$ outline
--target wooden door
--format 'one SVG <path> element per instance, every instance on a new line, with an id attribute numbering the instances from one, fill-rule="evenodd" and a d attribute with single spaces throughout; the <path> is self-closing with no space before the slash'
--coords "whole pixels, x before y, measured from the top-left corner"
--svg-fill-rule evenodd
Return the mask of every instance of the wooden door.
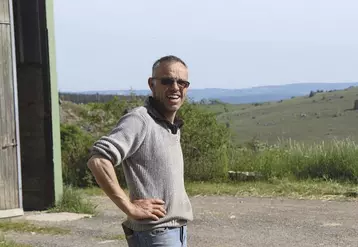
<path id="1" fill-rule="evenodd" d="M 18 149 L 16 134 L 16 117 L 14 94 L 14 85 L 15 85 L 13 73 L 15 68 L 13 68 L 13 61 L 12 46 L 13 42 L 11 34 L 10 7 L 9 0 L 0 0 L 0 218 L 15 215 L 17 210 L 21 207 L 19 195 L 19 179 L 21 179 L 19 172 L 17 157 L 17 147 Z"/>

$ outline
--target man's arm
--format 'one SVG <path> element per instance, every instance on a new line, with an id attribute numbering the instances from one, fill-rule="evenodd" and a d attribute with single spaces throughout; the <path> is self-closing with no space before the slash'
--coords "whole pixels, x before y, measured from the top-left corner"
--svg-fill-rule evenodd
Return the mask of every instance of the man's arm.
<path id="1" fill-rule="evenodd" d="M 87 164 L 88 168 L 90 169 L 96 180 L 98 184 L 110 199 L 126 214 L 130 217 L 134 219 L 148 219 L 159 220 L 159 217 L 164 217 L 166 212 L 163 206 L 164 202 L 158 199 L 146 199 L 138 200 L 131 202 L 128 197 L 120 186 L 113 165 L 109 160 L 98 155 L 93 155 L 89 160 Z"/>

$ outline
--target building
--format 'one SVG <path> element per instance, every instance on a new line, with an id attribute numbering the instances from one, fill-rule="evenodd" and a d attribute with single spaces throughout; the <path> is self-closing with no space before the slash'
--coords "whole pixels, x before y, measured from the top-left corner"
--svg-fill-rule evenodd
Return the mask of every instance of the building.
<path id="1" fill-rule="evenodd" d="M 59 104 L 56 77 L 53 0 L 0 0 L 0 218 L 22 215 L 25 210 L 43 210 L 54 205 L 62 193 L 61 153 L 60 142 Z"/>

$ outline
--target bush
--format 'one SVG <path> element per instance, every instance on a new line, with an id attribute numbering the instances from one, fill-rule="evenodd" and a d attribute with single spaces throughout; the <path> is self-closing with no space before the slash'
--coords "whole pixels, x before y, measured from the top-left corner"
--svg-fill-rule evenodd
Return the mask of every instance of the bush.
<path id="1" fill-rule="evenodd" d="M 89 151 L 92 145 L 94 140 L 92 136 L 86 132 L 82 130 L 77 126 L 68 124 L 61 124 L 61 141 L 62 163 L 63 176 L 64 184 L 79 187 L 83 187 L 92 186 L 95 182 L 93 177 L 90 172 L 87 168 L 87 161 L 89 157 Z"/>
<path id="2" fill-rule="evenodd" d="M 228 171 L 229 162 L 228 159 L 228 151 L 231 146 L 230 137 L 230 130 L 223 124 L 219 123 L 216 119 L 215 113 L 203 110 L 195 105 L 187 103 L 185 103 L 182 107 L 178 115 L 184 119 L 185 123 L 183 127 L 181 137 L 185 166 L 185 176 L 187 180 L 194 181 L 201 181 L 217 179 L 225 178 Z"/>
<path id="3" fill-rule="evenodd" d="M 315 96 L 316 92 L 312 91 L 311 90 L 309 96 L 310 98 Z"/>
<path id="4" fill-rule="evenodd" d="M 228 150 L 230 147 L 230 131 L 225 125 L 218 122 L 214 113 L 200 109 L 198 105 L 185 102 L 179 113 L 180 117 L 184 119 L 185 123 L 182 132 L 182 147 L 184 156 L 185 168 L 185 177 L 189 180 L 199 180 L 220 179 L 226 176 L 228 169 Z M 128 108 L 136 107 L 144 102 L 139 100 L 125 101 L 114 97 L 111 101 L 104 103 L 92 103 L 88 104 L 88 113 L 84 120 L 87 124 L 91 126 L 93 131 L 92 133 L 93 137 L 76 126 L 66 125 L 62 126 L 61 130 L 64 170 L 66 184 L 70 184 L 76 186 L 89 186 L 95 183 L 94 179 L 86 167 L 86 162 L 88 158 L 88 150 L 92 144 L 95 138 L 108 133 L 115 125 Z M 123 173 L 121 167 L 116 171 L 120 181 L 125 186 Z"/>
<path id="5" fill-rule="evenodd" d="M 117 97 L 113 97 L 113 99 L 107 102 L 103 103 L 89 103 L 87 107 L 88 111 L 87 115 L 83 115 L 84 121 L 91 126 L 92 130 L 92 134 L 98 137 L 105 134 L 109 133 L 112 128 L 117 124 L 120 117 L 123 116 L 126 111 L 130 109 L 138 106 L 143 104 L 143 99 L 132 96 L 134 97 L 130 100 L 121 99 Z"/>
<path id="6" fill-rule="evenodd" d="M 65 186 L 62 196 L 57 205 L 49 210 L 49 212 L 70 212 L 75 213 L 92 214 L 96 214 L 96 208 L 97 206 L 92 203 L 92 202 L 85 198 L 84 194 L 80 191 L 75 189 L 70 186 Z"/>

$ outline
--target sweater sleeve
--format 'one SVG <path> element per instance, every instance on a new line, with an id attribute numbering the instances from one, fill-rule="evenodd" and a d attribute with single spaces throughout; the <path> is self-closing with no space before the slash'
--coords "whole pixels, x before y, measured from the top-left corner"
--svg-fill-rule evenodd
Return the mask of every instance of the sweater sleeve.
<path id="1" fill-rule="evenodd" d="M 114 166 L 118 166 L 123 160 L 131 156 L 139 148 L 143 141 L 145 137 L 147 130 L 147 125 L 144 119 L 140 114 L 135 112 L 131 112 L 123 116 L 119 121 L 115 128 L 107 135 L 102 137 L 94 143 L 91 151 L 91 155 L 98 154 L 103 156 L 110 160 Z"/>

